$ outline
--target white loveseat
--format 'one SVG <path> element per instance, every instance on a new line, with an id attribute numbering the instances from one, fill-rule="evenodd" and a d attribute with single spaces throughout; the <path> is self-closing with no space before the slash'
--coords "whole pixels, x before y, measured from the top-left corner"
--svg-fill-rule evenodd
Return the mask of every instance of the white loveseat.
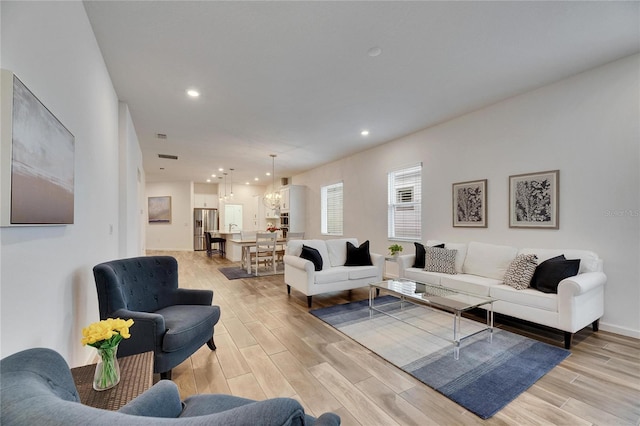
<path id="1" fill-rule="evenodd" d="M 457 250 L 455 261 L 455 274 L 432 272 L 413 267 L 416 254 L 400 256 L 398 260 L 400 277 L 424 283 L 436 284 L 474 294 L 493 297 L 496 301 L 493 305 L 494 312 L 525 320 L 564 331 L 565 348 L 570 349 L 573 334 L 592 323 L 594 332 L 598 330 L 599 320 L 603 314 L 604 298 L 604 288 L 607 278 L 603 271 L 603 263 L 597 254 L 586 250 L 536 249 L 526 248 L 520 249 L 513 247 L 475 242 L 465 243 L 446 243 L 444 248 Z M 531 288 L 519 290 L 503 283 L 504 276 L 512 260 L 519 254 L 536 254 L 538 264 L 546 260 L 563 254 L 568 259 L 580 259 L 578 275 L 563 279 L 558 285 L 557 294 L 544 292 Z M 431 240 L 424 245 L 432 247 L 444 242 Z"/>
<path id="2" fill-rule="evenodd" d="M 373 282 L 378 282 L 382 280 L 384 261 L 384 256 L 370 252 L 371 266 L 344 266 L 347 258 L 346 242 L 350 242 L 356 247 L 360 247 L 356 238 L 339 238 L 341 239 L 319 240 L 314 239 L 306 240 L 289 240 L 283 260 L 285 269 L 284 279 L 289 295 L 292 287 L 306 295 L 308 307 L 311 307 L 313 295 L 330 292 L 348 290 L 365 286 Z M 300 257 L 303 245 L 317 249 L 322 258 L 322 270 L 316 272 L 314 262 Z"/>

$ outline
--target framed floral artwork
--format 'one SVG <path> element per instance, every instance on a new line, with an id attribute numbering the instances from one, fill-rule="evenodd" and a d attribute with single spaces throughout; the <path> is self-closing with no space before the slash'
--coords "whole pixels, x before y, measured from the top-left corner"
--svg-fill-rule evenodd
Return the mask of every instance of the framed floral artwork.
<path id="1" fill-rule="evenodd" d="M 453 200 L 453 227 L 487 227 L 487 179 L 482 180 L 454 183 L 452 186 L 453 192 L 452 196 Z"/>
<path id="2" fill-rule="evenodd" d="M 534 173 L 515 175 L 509 177 L 509 228 L 528 228 L 559 229 L 559 170 Z"/>

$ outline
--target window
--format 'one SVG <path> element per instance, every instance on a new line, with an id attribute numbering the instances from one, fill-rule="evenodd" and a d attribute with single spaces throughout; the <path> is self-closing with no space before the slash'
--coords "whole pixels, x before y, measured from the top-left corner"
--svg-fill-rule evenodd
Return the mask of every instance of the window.
<path id="1" fill-rule="evenodd" d="M 321 233 L 328 235 L 343 235 L 343 182 L 335 184 L 321 187 Z"/>
<path id="2" fill-rule="evenodd" d="M 388 239 L 411 240 L 421 240 L 421 174 L 422 164 L 420 164 L 407 168 L 388 173 Z"/>

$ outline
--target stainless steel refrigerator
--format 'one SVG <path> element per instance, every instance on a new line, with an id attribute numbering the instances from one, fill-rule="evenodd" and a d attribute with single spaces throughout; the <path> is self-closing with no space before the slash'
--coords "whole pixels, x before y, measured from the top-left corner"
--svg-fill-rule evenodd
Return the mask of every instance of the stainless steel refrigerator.
<path id="1" fill-rule="evenodd" d="M 194 250 L 199 251 L 206 250 L 205 232 L 217 232 L 219 229 L 218 209 L 196 208 L 194 210 Z"/>

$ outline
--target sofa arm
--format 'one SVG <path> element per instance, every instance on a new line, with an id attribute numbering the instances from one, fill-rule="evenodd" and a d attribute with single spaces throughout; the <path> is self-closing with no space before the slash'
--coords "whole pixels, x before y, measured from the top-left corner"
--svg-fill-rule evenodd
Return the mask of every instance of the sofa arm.
<path id="1" fill-rule="evenodd" d="M 119 409 L 118 411 L 122 413 L 139 416 L 149 417 L 177 418 L 181 413 L 183 408 L 177 385 L 169 380 L 161 380 L 149 389 Z"/>
<path id="2" fill-rule="evenodd" d="M 606 275 L 602 272 L 587 272 L 562 280 L 558 285 L 558 297 L 562 298 L 571 297 L 575 297 L 601 287 L 606 283 L 607 279 Z"/>
<path id="3" fill-rule="evenodd" d="M 213 298 L 213 291 L 209 290 L 189 289 L 182 288 L 178 288 L 175 294 L 175 305 L 211 305 Z"/>
<path id="4" fill-rule="evenodd" d="M 160 314 L 132 311 L 125 309 L 119 309 L 112 313 L 114 317 L 125 319 L 133 319 L 134 323 L 130 330 L 131 338 L 122 340 L 119 345 L 118 353 L 118 357 L 136 354 L 151 351 L 155 351 L 157 347 L 161 347 L 163 336 L 166 330 L 164 318 Z"/>
<path id="5" fill-rule="evenodd" d="M 286 268 L 288 266 L 305 271 L 310 274 L 314 272 L 315 270 L 314 264 L 310 260 L 304 259 L 300 257 L 291 255 L 287 255 L 285 254 L 283 258 L 284 263 Z"/>
<path id="6" fill-rule="evenodd" d="M 411 267 L 415 262 L 415 254 L 406 254 L 408 255 L 404 255 L 398 256 L 397 260 L 399 275 L 400 279 L 405 277 L 405 270 Z"/>

